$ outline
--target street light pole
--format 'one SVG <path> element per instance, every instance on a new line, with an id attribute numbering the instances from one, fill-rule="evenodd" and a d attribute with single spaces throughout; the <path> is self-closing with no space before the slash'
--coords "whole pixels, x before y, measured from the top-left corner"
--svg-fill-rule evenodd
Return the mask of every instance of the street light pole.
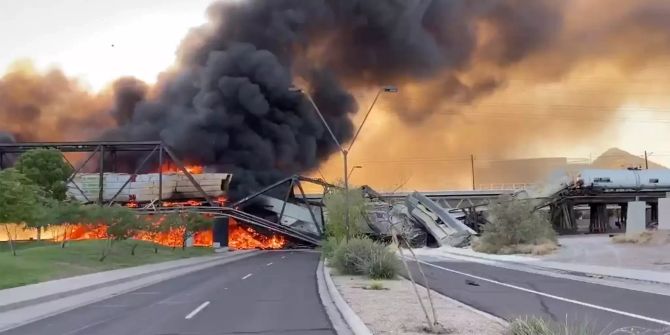
<path id="1" fill-rule="evenodd" d="M 374 106 L 382 92 L 396 93 L 398 90 L 396 86 L 388 85 L 379 89 L 363 120 L 363 121 L 357 130 L 350 144 L 348 149 L 343 148 L 342 146 L 335 136 L 316 104 L 308 93 L 300 88 L 292 87 L 289 89 L 290 91 L 303 93 L 307 98 L 313 107 L 325 127 L 328 131 L 331 137 L 338 147 L 343 157 L 345 196 L 345 219 L 346 241 L 348 242 L 350 238 L 349 202 L 349 191 L 348 158 L 348 153 L 350 152 L 353 145 Z"/>

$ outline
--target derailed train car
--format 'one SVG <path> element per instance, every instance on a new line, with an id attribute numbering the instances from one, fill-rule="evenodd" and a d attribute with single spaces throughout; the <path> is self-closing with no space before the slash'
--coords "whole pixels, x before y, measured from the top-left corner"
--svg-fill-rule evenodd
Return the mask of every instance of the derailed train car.
<path id="1" fill-rule="evenodd" d="M 603 169 L 587 169 L 581 171 L 571 186 L 575 188 L 606 189 L 620 190 L 623 189 L 635 190 L 648 189 L 670 189 L 670 170 L 663 169 L 641 170 L 625 170 Z"/>

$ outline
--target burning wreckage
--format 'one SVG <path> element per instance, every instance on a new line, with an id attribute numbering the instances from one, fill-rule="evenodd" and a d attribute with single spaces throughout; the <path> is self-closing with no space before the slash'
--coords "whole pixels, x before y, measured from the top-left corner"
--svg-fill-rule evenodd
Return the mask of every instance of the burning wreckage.
<path id="1" fill-rule="evenodd" d="M 320 180 L 297 176 L 292 176 L 279 181 L 234 203 L 228 200 L 228 191 L 233 175 L 226 173 L 208 173 L 203 166 L 183 164 L 162 142 L 140 143 L 136 142 L 112 143 L 66 142 L 60 143 L 49 143 L 47 147 L 59 149 L 62 153 L 73 152 L 92 152 L 71 177 L 67 185 L 69 197 L 83 203 L 117 204 L 137 209 L 138 213 L 159 218 L 167 213 L 186 211 L 212 216 L 216 219 L 213 231 L 197 233 L 188 243 L 192 245 L 209 246 L 217 244 L 235 249 L 247 249 L 251 248 L 270 249 L 319 246 L 325 233 L 326 212 L 322 196 L 330 189 L 338 187 Z M 409 240 L 410 245 L 417 247 L 446 245 L 459 247 L 467 245 L 475 231 L 461 221 L 469 222 L 468 217 L 446 210 L 423 194 L 416 192 L 408 195 L 403 203 L 398 202 L 392 203 L 369 187 L 363 187 L 363 192 L 368 200 L 367 223 L 367 234 L 377 239 L 389 239 L 394 233 Z M 141 163 L 133 173 L 108 172 L 103 165 L 103 160 L 95 173 L 79 172 L 94 155 L 117 151 L 151 151 L 145 158 L 145 163 L 153 153 L 159 152 L 157 170 L 144 169 Z M 74 224 L 68 233 L 67 239 L 81 239 L 104 238 L 105 229 Z M 134 238 L 149 239 L 170 246 L 183 243 L 179 232 L 169 232 L 158 236 L 140 234 Z M 0 144 L 0 154 L 14 154 L 35 148 L 46 147 L 43 143 L 17 143 L 13 144 Z M 316 197 L 309 197 L 304 193 L 303 182 L 315 184 L 323 188 L 324 194 Z M 173 165 L 166 164 L 161 155 L 164 150 Z"/>
<path id="2" fill-rule="evenodd" d="M 188 240 L 185 245 L 206 246 L 218 245 L 235 249 L 273 249 L 299 247 L 312 247 L 320 245 L 324 230 L 323 205 L 320 201 L 306 200 L 303 189 L 303 182 L 315 183 L 326 188 L 333 186 L 321 181 L 297 176 L 289 177 L 233 203 L 228 198 L 233 175 L 228 173 L 211 173 L 202 165 L 185 165 L 163 142 L 98 142 L 0 143 L 0 158 L 7 157 L 11 158 L 20 153 L 37 148 L 49 148 L 59 150 L 69 163 L 68 153 L 89 153 L 88 158 L 80 162 L 67 182 L 68 198 L 84 203 L 95 203 L 106 206 L 119 205 L 132 208 L 149 220 L 161 221 L 166 214 L 188 212 L 210 216 L 215 220 L 213 231 L 200 232 Z M 106 238 L 106 227 L 72 223 L 66 232 L 68 240 Z M 116 173 L 116 154 L 134 153 L 138 155 L 143 152 L 148 153 L 132 173 Z M 154 236 L 140 232 L 132 238 L 149 240 L 169 246 L 181 246 L 183 242 L 181 231 L 170 231 Z M 96 156 L 100 159 L 98 165 L 87 164 Z M 55 240 L 64 239 L 65 235 L 61 234 L 48 237 Z M 0 169 L 6 166 L 0 163 Z M 35 237 L 26 235 L 26 239 Z M 154 165 L 155 169 L 146 166 Z"/>

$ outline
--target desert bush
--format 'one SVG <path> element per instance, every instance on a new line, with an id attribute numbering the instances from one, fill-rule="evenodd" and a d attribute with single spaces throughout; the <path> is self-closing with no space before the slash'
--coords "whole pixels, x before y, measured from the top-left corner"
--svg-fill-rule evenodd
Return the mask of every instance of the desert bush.
<path id="1" fill-rule="evenodd" d="M 335 250 L 331 259 L 331 264 L 340 274 L 353 275 L 358 275 L 363 274 L 360 270 L 359 264 L 362 258 L 367 257 L 371 252 L 374 243 L 370 238 L 363 237 L 352 238 L 349 242 L 343 241 L 340 242 Z"/>
<path id="2" fill-rule="evenodd" d="M 547 216 L 543 213 L 534 209 L 534 203 L 528 199 L 515 199 L 508 197 L 502 197 L 489 205 L 489 223 L 484 226 L 481 238 L 473 243 L 473 249 L 480 252 L 491 253 L 531 253 L 542 254 L 550 252 L 556 248 L 556 235 Z"/>
<path id="3" fill-rule="evenodd" d="M 365 275 L 373 279 L 390 279 L 396 276 L 400 268 L 397 256 L 383 244 L 364 237 L 351 238 L 350 242 L 342 241 L 335 250 L 331 259 L 331 264 L 340 274 L 355 275 Z"/>
<path id="4" fill-rule="evenodd" d="M 545 320 L 541 318 L 533 317 L 529 317 L 525 318 L 517 318 L 510 323 L 507 334 L 510 335 L 593 335 L 600 334 L 587 324 L 577 324 L 565 322 L 560 324 Z"/>
<path id="5" fill-rule="evenodd" d="M 400 262 L 397 256 L 384 245 L 380 243 L 374 243 L 370 250 L 370 254 L 365 257 L 361 258 L 358 264 L 359 270 L 365 275 L 372 279 L 391 279 L 395 278 L 400 268 Z"/>

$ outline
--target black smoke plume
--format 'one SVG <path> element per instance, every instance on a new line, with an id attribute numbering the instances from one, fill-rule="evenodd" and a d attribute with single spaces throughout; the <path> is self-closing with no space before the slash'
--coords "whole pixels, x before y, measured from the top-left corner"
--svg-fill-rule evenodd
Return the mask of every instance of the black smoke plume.
<path id="1" fill-rule="evenodd" d="M 103 135 L 106 140 L 163 140 L 188 162 L 203 164 L 209 168 L 234 173 L 234 195 L 241 195 L 291 174 L 311 170 L 338 149 L 303 94 L 291 89 L 295 82 L 303 82 L 340 142 L 345 142 L 353 135 L 350 117 L 357 109 L 354 99 L 342 86 L 363 87 L 428 79 L 446 73 L 445 94 L 459 96 L 468 101 L 495 88 L 495 80 L 487 79 L 481 84 L 469 85 L 460 82 L 456 73 L 470 66 L 476 42 L 475 23 L 485 22 L 501 35 L 491 47 L 493 61 L 502 64 L 513 63 L 550 40 L 560 25 L 560 15 L 549 1 L 486 0 L 477 2 L 462 0 L 384 0 L 247 0 L 215 3 L 208 10 L 209 22 L 193 30 L 187 35 L 178 51 L 177 71 L 166 74 L 155 99 L 146 99 L 146 86 L 130 80 L 118 81 L 114 116 L 120 126 Z"/>

